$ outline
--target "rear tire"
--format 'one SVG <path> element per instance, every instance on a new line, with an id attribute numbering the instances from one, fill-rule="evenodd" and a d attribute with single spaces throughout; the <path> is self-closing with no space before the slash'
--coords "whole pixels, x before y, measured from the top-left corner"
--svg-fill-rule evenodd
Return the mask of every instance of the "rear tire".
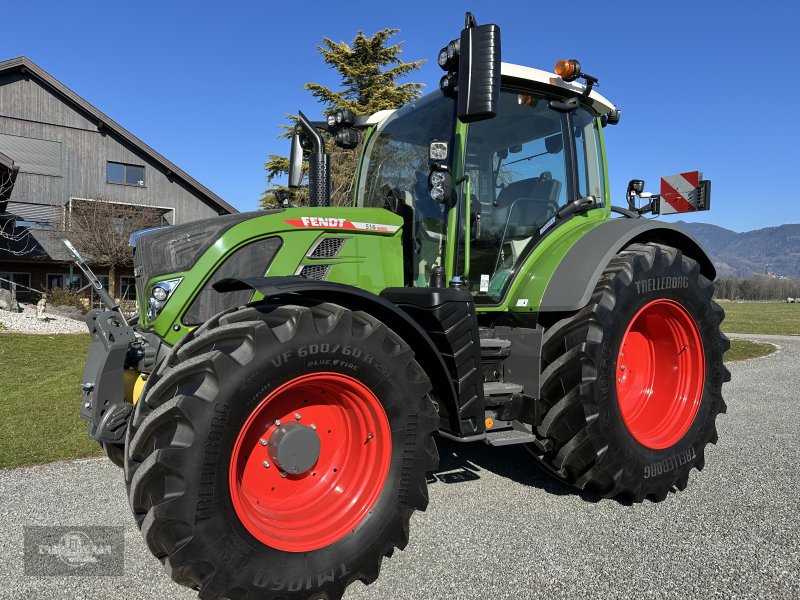
<path id="1" fill-rule="evenodd" d="M 697 262 L 671 247 L 652 243 L 632 245 L 615 256 L 600 278 L 588 306 L 552 324 L 544 334 L 542 356 L 542 395 L 547 409 L 536 433 L 540 442 L 526 446 L 545 469 L 563 481 L 586 491 L 626 501 L 663 500 L 672 489 L 685 489 L 691 468 L 703 469 L 705 445 L 717 442 L 716 416 L 726 410 L 721 394 L 722 383 L 731 379 L 722 359 L 730 344 L 720 331 L 724 311 L 712 300 L 713 283 L 702 275 Z"/>
<path id="2" fill-rule="evenodd" d="M 426 472 L 437 468 L 438 456 L 432 435 L 439 421 L 429 397 L 430 382 L 402 339 L 370 315 L 331 304 L 304 306 L 264 304 L 221 313 L 182 340 L 151 377 L 137 406 L 127 435 L 125 470 L 131 508 L 148 546 L 177 583 L 199 590 L 201 598 L 339 599 L 352 581 L 373 582 L 378 576 L 382 558 L 408 543 L 409 519 L 414 510 L 424 510 L 428 502 Z M 270 452 L 282 439 L 273 420 L 279 416 L 284 425 L 301 426 L 300 439 L 321 439 L 316 458 L 300 457 L 300 463 L 277 463 Z M 357 510 L 350 510 L 336 499 L 352 493 Z"/>

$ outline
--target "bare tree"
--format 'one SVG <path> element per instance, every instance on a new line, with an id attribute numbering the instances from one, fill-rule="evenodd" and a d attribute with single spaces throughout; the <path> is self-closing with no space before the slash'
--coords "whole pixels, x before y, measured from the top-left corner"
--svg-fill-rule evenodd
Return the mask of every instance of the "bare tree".
<path id="1" fill-rule="evenodd" d="M 164 224 L 163 212 L 159 209 L 137 205 L 120 204 L 99 200 L 91 201 L 73 201 L 72 208 L 69 214 L 68 236 L 90 264 L 109 269 L 109 292 L 114 298 L 116 273 L 117 268 L 132 265 L 133 254 L 129 244 L 129 234 L 139 230 Z"/>

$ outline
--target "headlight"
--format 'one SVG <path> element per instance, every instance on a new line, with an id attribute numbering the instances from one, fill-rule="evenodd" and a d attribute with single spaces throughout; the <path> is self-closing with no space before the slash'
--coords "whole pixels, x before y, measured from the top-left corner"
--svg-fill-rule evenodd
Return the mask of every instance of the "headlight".
<path id="1" fill-rule="evenodd" d="M 441 170 L 432 170 L 428 178 L 428 183 L 431 197 L 438 202 L 444 203 L 449 201 L 452 193 L 452 185 L 451 176 L 449 172 Z"/>
<path id="2" fill-rule="evenodd" d="M 151 294 L 154 299 L 159 302 L 162 302 L 166 300 L 169 294 L 168 290 L 164 285 L 158 284 L 153 287 Z"/>
<path id="3" fill-rule="evenodd" d="M 452 40 L 447 47 L 447 56 L 448 60 L 452 60 L 458 56 L 460 47 L 460 40 Z"/>
<path id="4" fill-rule="evenodd" d="M 435 171 L 430 174 L 430 182 L 431 186 L 435 188 L 440 187 L 444 185 L 446 178 L 446 174 L 443 172 Z"/>
<path id="5" fill-rule="evenodd" d="M 151 287 L 147 313 L 148 319 L 151 321 L 157 317 L 172 294 L 182 280 L 182 278 L 157 282 Z"/>
<path id="6" fill-rule="evenodd" d="M 442 69 L 447 69 L 448 61 L 448 56 L 447 47 L 445 47 L 440 50 L 437 58 L 437 62 Z"/>
<path id="7" fill-rule="evenodd" d="M 441 68 L 447 71 L 456 71 L 458 66 L 458 59 L 460 51 L 460 40 L 452 40 L 448 45 L 442 48 L 437 57 L 437 62 Z"/>
<path id="8" fill-rule="evenodd" d="M 439 162 L 446 161 L 448 157 L 448 143 L 443 141 L 432 140 L 429 146 L 429 160 Z"/>

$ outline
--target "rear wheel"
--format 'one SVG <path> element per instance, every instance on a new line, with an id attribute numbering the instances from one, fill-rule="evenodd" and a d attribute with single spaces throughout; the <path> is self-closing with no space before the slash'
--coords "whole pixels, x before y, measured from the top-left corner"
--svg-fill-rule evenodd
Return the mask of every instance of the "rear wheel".
<path id="1" fill-rule="evenodd" d="M 701 274 L 698 263 L 672 247 L 656 244 L 636 244 L 617 254 L 601 277 L 587 307 L 552 324 L 544 334 L 542 358 L 542 393 L 547 410 L 536 432 L 540 442 L 527 447 L 543 466 L 558 478 L 585 490 L 629 501 L 663 500 L 671 489 L 685 489 L 691 468 L 703 469 L 705 445 L 717 442 L 716 416 L 726 408 L 721 396 L 721 385 L 731 377 L 721 360 L 730 343 L 719 329 L 724 313 L 712 299 L 713 283 Z"/>
<path id="2" fill-rule="evenodd" d="M 371 582 L 377 578 L 382 557 L 407 544 L 410 514 L 427 506 L 426 471 L 434 469 L 438 461 L 432 434 L 439 422 L 428 394 L 431 385 L 408 347 L 398 336 L 369 315 L 328 303 L 309 307 L 266 304 L 223 313 L 184 339 L 152 377 L 134 414 L 126 443 L 126 470 L 131 506 L 150 550 L 164 562 L 173 580 L 199 590 L 201 598 L 339 598 L 352 580 Z"/>

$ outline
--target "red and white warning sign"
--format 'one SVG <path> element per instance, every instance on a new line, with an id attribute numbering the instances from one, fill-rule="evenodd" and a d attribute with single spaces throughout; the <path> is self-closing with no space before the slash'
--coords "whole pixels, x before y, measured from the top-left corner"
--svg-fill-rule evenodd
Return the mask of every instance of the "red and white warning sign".
<path id="1" fill-rule="evenodd" d="M 693 171 L 661 178 L 659 214 L 683 213 L 706 209 L 701 200 L 701 187 L 702 173 L 698 171 Z"/>

